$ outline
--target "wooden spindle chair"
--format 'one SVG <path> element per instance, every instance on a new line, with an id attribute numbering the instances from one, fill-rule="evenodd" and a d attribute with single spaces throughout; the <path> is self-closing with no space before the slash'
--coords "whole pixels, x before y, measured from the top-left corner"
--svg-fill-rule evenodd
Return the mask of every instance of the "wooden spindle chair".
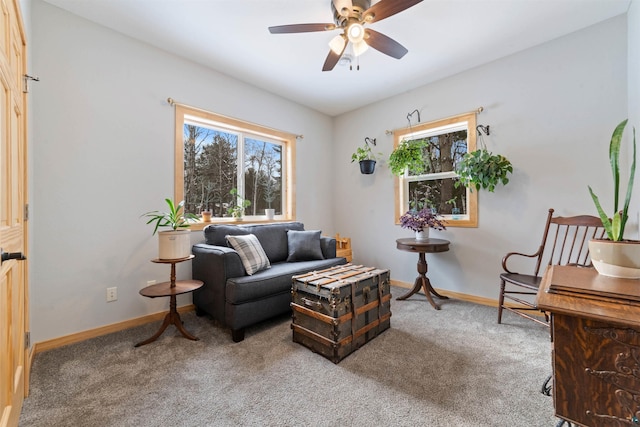
<path id="1" fill-rule="evenodd" d="M 553 216 L 554 209 L 549 209 L 541 244 L 537 251 L 532 254 L 527 254 L 516 252 L 507 253 L 502 260 L 502 266 L 504 271 L 500 276 L 500 289 L 498 315 L 498 324 L 502 322 L 503 310 L 507 310 L 538 323 L 548 326 L 548 315 L 536 308 L 534 301 L 542 279 L 541 275 L 548 265 L 573 265 L 585 267 L 592 267 L 588 246 L 589 240 L 593 238 L 601 238 L 606 234 L 599 217 L 584 215 L 567 217 Z M 536 263 L 530 274 L 518 273 L 508 268 L 507 263 L 513 257 L 512 264 L 519 257 L 528 258 Z M 505 304 L 505 299 L 509 300 L 515 303 Z"/>

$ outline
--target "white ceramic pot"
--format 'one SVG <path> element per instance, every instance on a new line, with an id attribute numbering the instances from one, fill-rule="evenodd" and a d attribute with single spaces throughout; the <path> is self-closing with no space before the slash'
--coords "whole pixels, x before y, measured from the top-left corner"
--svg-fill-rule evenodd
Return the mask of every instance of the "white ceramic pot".
<path id="1" fill-rule="evenodd" d="M 416 231 L 415 234 L 415 239 L 418 240 L 427 240 L 429 237 L 429 228 L 427 228 L 420 231 Z"/>
<path id="2" fill-rule="evenodd" d="M 271 220 L 274 219 L 275 213 L 275 209 L 265 209 L 265 212 L 267 219 Z"/>
<path id="3" fill-rule="evenodd" d="M 191 231 L 187 229 L 182 229 L 180 230 L 176 230 L 162 231 L 158 232 L 159 254 L 159 259 L 165 260 L 186 258 L 191 255 L 191 242 L 190 235 Z"/>
<path id="4" fill-rule="evenodd" d="M 640 279 L 640 241 L 620 241 L 616 242 L 606 239 L 593 239 L 589 241 L 589 249 L 592 262 L 598 273 L 606 276 L 633 279 Z"/>

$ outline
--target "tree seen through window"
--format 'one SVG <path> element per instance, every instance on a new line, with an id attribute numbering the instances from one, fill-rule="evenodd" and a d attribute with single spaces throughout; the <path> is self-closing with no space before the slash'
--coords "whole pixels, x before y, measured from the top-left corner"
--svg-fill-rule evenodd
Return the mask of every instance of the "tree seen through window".
<path id="1" fill-rule="evenodd" d="M 216 129 L 201 125 L 185 122 L 183 131 L 184 145 L 184 196 L 186 212 L 198 214 L 205 209 L 211 210 L 213 217 L 229 217 L 228 209 L 238 202 L 238 198 L 252 203 L 245 209 L 245 215 L 251 216 L 264 215 L 265 208 L 274 208 L 276 215 L 282 215 L 282 167 L 283 157 L 281 144 L 255 137 L 251 138 L 242 133 Z M 240 156 L 244 161 L 238 162 Z"/>

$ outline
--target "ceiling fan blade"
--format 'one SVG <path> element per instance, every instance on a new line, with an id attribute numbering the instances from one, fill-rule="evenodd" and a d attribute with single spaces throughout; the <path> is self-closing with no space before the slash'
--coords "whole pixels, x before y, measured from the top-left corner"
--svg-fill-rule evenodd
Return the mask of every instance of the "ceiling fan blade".
<path id="1" fill-rule="evenodd" d="M 344 16 L 348 16 L 353 6 L 352 0 L 333 0 L 333 5 L 335 9 L 340 15 Z"/>
<path id="2" fill-rule="evenodd" d="M 341 52 L 338 54 L 336 53 L 332 50 L 330 50 L 328 55 L 323 66 L 322 72 L 323 71 L 331 71 L 336 65 L 340 59 L 346 49 L 348 43 L 346 42 L 345 42 Z"/>
<path id="3" fill-rule="evenodd" d="M 363 20 L 369 23 L 376 22 L 403 11 L 421 2 L 423 0 L 381 0 L 372 6 L 363 13 Z"/>
<path id="4" fill-rule="evenodd" d="M 401 58 L 409 51 L 404 46 L 387 36 L 371 29 L 366 29 L 364 41 L 371 47 L 385 54 L 397 59 Z"/>
<path id="5" fill-rule="evenodd" d="M 310 32 L 327 31 L 335 29 L 337 25 L 330 23 L 311 23 L 307 24 L 295 24 L 276 26 L 269 27 L 270 33 L 274 34 L 297 33 Z"/>

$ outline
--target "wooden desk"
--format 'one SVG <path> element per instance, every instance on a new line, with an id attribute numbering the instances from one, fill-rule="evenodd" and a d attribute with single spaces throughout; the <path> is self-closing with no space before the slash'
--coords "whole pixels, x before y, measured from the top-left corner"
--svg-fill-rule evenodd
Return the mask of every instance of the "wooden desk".
<path id="1" fill-rule="evenodd" d="M 551 313 L 553 384 L 553 397 L 556 416 L 575 424 L 586 426 L 626 426 L 639 425 L 640 411 L 640 281 L 636 280 L 609 278 L 598 274 L 594 269 L 562 266 L 549 267 L 544 276 L 536 300 L 537 308 Z"/>
<path id="2" fill-rule="evenodd" d="M 171 264 L 171 270 L 170 281 L 148 286 L 138 292 L 143 296 L 153 298 L 170 296 L 170 308 L 159 330 L 151 337 L 134 345 L 137 347 L 153 342 L 159 337 L 170 324 L 174 324 L 183 336 L 191 340 L 200 340 L 185 330 L 177 309 L 176 295 L 192 292 L 203 286 L 203 282 L 198 280 L 176 280 L 176 264 L 194 258 L 194 254 L 185 258 L 171 260 L 153 259 L 152 262 L 156 263 Z"/>
<path id="3" fill-rule="evenodd" d="M 396 240 L 397 244 L 397 249 L 410 252 L 418 252 L 419 258 L 417 268 L 419 274 L 415 281 L 414 286 L 408 293 L 397 298 L 397 300 L 404 300 L 415 294 L 422 288 L 429 302 L 436 310 L 440 310 L 440 306 L 436 304 L 430 294 L 432 294 L 441 299 L 448 299 L 448 297 L 438 294 L 432 286 L 429 279 L 426 275 L 428 268 L 425 253 L 435 253 L 448 251 L 450 242 L 448 240 L 431 238 L 424 240 L 418 240 L 414 238 L 403 238 Z"/>

